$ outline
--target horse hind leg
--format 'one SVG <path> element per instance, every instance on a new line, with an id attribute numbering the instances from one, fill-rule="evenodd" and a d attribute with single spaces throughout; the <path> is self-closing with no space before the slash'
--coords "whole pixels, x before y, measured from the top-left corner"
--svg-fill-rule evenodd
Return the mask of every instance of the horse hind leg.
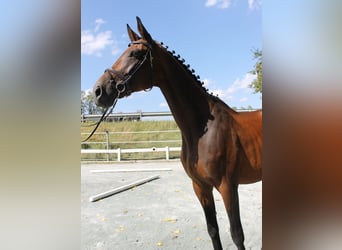
<path id="1" fill-rule="evenodd" d="M 219 234 L 219 230 L 216 217 L 216 212 L 214 200 L 212 192 L 213 188 L 208 186 L 204 187 L 201 186 L 194 182 L 193 183 L 193 187 L 196 194 L 201 204 L 204 211 L 206 220 L 208 233 L 211 238 L 213 244 L 214 250 L 222 250 L 222 246 Z"/>
<path id="2" fill-rule="evenodd" d="M 245 250 L 244 241 L 244 234 L 240 218 L 239 205 L 238 191 L 238 187 L 239 186 L 226 183 L 224 183 L 220 186 L 219 190 L 223 199 L 230 223 L 230 230 L 233 241 L 239 250 Z"/>

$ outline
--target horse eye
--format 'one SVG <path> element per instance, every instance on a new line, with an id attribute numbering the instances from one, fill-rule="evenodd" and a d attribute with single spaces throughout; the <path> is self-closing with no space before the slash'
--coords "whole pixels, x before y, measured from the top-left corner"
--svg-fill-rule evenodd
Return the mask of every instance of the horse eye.
<path id="1" fill-rule="evenodd" d="M 143 55 L 142 51 L 138 50 L 135 50 L 130 53 L 130 57 L 134 57 L 138 59 L 141 59 Z"/>

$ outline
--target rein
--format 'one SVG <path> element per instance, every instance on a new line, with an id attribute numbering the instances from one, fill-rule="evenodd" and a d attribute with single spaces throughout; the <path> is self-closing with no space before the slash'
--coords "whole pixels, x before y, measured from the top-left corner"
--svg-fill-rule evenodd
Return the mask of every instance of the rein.
<path id="1" fill-rule="evenodd" d="M 98 122 L 95 123 L 90 125 L 91 126 L 97 125 L 95 127 L 87 138 L 81 141 L 81 142 L 85 142 L 90 139 L 97 129 L 102 121 L 106 119 L 113 110 L 116 104 L 118 99 L 119 99 L 119 95 L 122 93 L 118 92 L 118 94 L 114 101 L 114 102 L 110 110 L 109 109 L 109 108 L 106 108 L 106 109 L 102 115 Z M 110 111 L 108 112 L 107 112 L 108 110 Z"/>
<path id="2" fill-rule="evenodd" d="M 152 48 L 150 44 L 144 42 L 140 42 L 134 41 L 135 42 L 131 42 L 128 46 L 129 47 L 133 44 L 141 44 L 145 45 L 148 49 L 145 54 L 143 59 L 136 64 L 134 66 L 130 71 L 129 73 L 125 75 L 118 71 L 113 69 L 108 68 L 103 72 L 107 72 L 110 76 L 110 82 L 112 86 L 115 81 L 114 78 L 111 73 L 113 73 L 118 77 L 120 78 L 121 82 L 116 83 L 115 86 L 118 92 L 125 92 L 127 89 L 127 93 L 126 96 L 129 96 L 132 92 L 128 85 L 128 81 L 133 77 L 136 72 L 140 69 L 147 59 L 147 58 L 149 54 L 150 60 L 151 70 L 153 67 L 153 62 L 152 64 L 153 59 L 151 51 L 152 51 Z"/>
<path id="3" fill-rule="evenodd" d="M 152 52 L 151 54 L 152 46 L 149 44 L 144 42 L 140 42 L 134 41 L 135 42 L 131 42 L 128 46 L 129 47 L 133 44 L 141 44 L 145 45 L 148 49 L 145 54 L 143 59 L 136 64 L 135 64 L 133 68 L 129 73 L 125 75 L 116 70 L 108 68 L 103 72 L 107 72 L 110 76 L 110 82 L 111 86 L 113 86 L 115 82 L 113 75 L 110 72 L 114 73 L 116 76 L 120 78 L 121 82 L 116 83 L 115 86 L 116 89 L 118 94 L 114 100 L 113 104 L 110 109 L 110 111 L 108 107 L 106 109 L 99 120 L 95 123 L 88 126 L 95 126 L 95 127 L 86 139 L 85 139 L 80 142 L 85 142 L 90 139 L 97 129 L 102 121 L 106 119 L 112 112 L 121 94 L 125 92 L 126 90 L 126 96 L 129 96 L 132 92 L 128 85 L 128 82 L 136 72 L 140 69 L 147 59 L 147 58 L 149 54 L 150 60 L 151 69 L 153 68 L 152 59 L 153 61 Z M 152 78 L 151 76 L 151 80 L 152 82 Z"/>

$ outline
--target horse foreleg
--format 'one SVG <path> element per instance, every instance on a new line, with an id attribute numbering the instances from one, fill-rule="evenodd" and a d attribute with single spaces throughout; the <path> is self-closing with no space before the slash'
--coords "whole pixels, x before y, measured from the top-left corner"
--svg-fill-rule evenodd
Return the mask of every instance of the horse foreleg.
<path id="1" fill-rule="evenodd" d="M 217 223 L 215 205 L 212 192 L 213 188 L 208 186 L 204 187 L 201 186 L 194 182 L 193 183 L 193 187 L 196 194 L 203 208 L 205 215 L 207 225 L 207 229 L 212 241 L 214 249 L 217 250 L 222 250 L 222 245 L 220 240 L 218 224 Z"/>
<path id="2" fill-rule="evenodd" d="M 224 201 L 225 207 L 226 208 L 230 223 L 230 230 L 232 238 L 235 244 L 239 250 L 243 250 L 245 249 L 244 244 L 244 235 L 242 227 L 240 218 L 239 205 L 238 191 L 238 187 L 239 186 L 226 183 L 222 183 L 224 184 L 220 186 L 219 190 Z"/>

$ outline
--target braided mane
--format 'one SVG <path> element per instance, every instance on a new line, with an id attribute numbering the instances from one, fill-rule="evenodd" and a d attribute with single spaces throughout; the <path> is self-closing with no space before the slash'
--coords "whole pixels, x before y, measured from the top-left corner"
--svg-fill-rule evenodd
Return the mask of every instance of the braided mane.
<path id="1" fill-rule="evenodd" d="M 205 92 L 215 98 L 218 98 L 218 96 L 214 96 L 212 91 L 210 94 L 208 89 L 204 87 L 204 82 L 200 80 L 200 76 L 199 75 L 195 75 L 195 70 L 191 68 L 189 64 L 185 64 L 185 59 L 181 58 L 182 57 L 173 50 L 168 50 L 168 46 L 164 45 L 163 41 L 162 43 L 161 41 L 160 43 L 165 50 L 171 55 L 172 55 L 175 60 L 184 68 L 184 70 L 188 72 L 198 84 Z"/>

